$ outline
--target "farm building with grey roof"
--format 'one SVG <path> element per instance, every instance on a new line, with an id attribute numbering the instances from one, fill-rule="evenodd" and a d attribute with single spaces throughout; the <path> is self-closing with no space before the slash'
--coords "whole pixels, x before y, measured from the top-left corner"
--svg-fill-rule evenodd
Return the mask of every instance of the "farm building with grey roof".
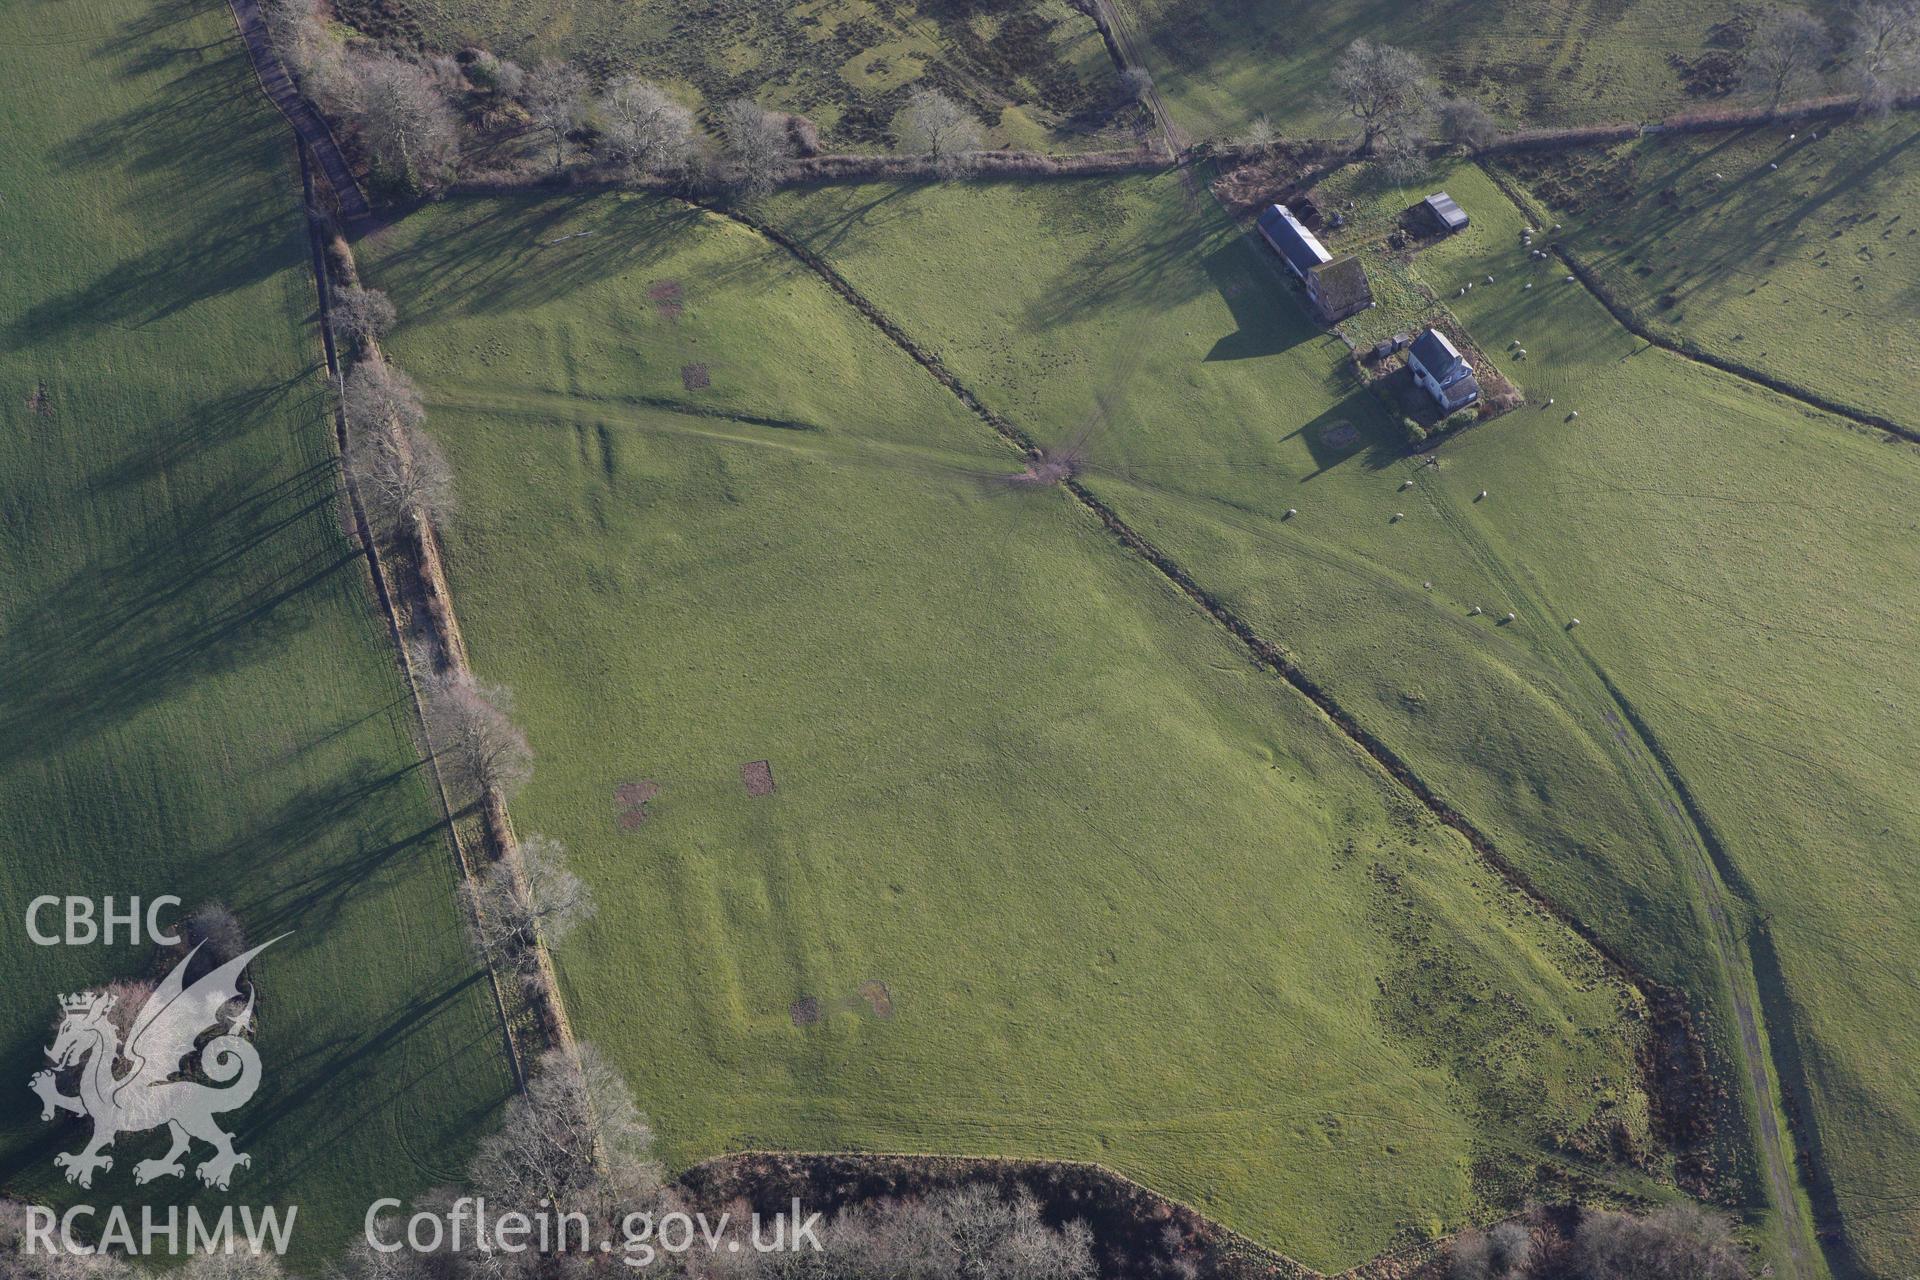
<path id="1" fill-rule="evenodd" d="M 1303 283 L 1312 306 L 1324 322 L 1332 324 L 1372 305 L 1370 286 L 1360 260 L 1350 253 L 1336 257 L 1284 205 L 1272 204 L 1259 216 L 1256 225 L 1261 235 Z"/>

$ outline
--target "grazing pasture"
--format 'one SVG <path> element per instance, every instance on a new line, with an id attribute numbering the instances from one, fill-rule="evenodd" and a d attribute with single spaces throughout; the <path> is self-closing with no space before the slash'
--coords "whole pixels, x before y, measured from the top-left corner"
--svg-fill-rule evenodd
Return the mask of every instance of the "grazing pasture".
<path id="1" fill-rule="evenodd" d="M 420 380 L 467 504 L 448 538 L 450 570 L 477 670 L 512 684 L 542 767 L 514 807 L 518 825 L 566 840 L 602 911 L 557 957 L 574 1025 L 624 1063 L 674 1165 L 748 1145 L 1080 1158 L 1111 1165 L 1315 1266 L 1331 1269 L 1514 1204 L 1543 1185 L 1653 1185 L 1610 1159 L 1648 1150 L 1648 1108 L 1633 1063 L 1643 1011 L 1585 944 L 1504 884 L 1318 715 L 1059 489 L 1017 479 L 1024 461 L 799 262 L 735 222 L 668 203 L 608 197 L 458 203 L 428 208 L 361 247 L 362 274 L 394 295 L 403 319 L 390 350 Z M 1047 186 L 994 214 L 1048 210 L 1059 245 L 1081 252 L 1128 190 Z M 849 219 L 936 206 L 949 197 L 880 189 L 849 193 Z M 1065 333 L 1100 304 L 1071 289 L 1049 297 Z M 1077 352 L 1054 350 L 1042 372 L 1085 393 Z M 936 269 L 915 297 L 956 285 L 951 255 L 919 245 Z M 1333 367 L 1324 361 L 1286 412 L 1309 412 Z M 992 301 L 972 283 L 944 299 L 954 312 Z M 1309 334 L 1263 319 L 1254 346 Z M 1151 250 L 1139 270 L 1186 270 Z M 710 381 L 689 391 L 680 371 L 696 362 Z"/>
<path id="2" fill-rule="evenodd" d="M 1920 431 L 1912 393 L 1920 372 L 1912 315 L 1920 295 L 1920 124 L 1904 112 L 1885 121 L 1781 125 L 1732 135 L 1655 137 L 1609 151 L 1590 150 L 1513 161 L 1512 170 L 1565 228 L 1568 247 L 1649 330 L 1814 390 L 1822 396 Z"/>
<path id="3" fill-rule="evenodd" d="M 692 6 L 667 0 L 565 0 L 553 5 L 508 0 L 339 0 L 339 16 L 369 34 L 393 43 L 452 52 L 471 42 L 525 62 L 544 55 L 568 57 L 600 82 L 636 70 L 711 108 L 741 95 L 810 117 L 833 147 L 864 147 L 888 143 L 890 124 L 916 87 L 937 86 L 965 105 L 988 126 L 989 146 L 1076 149 L 1128 140 L 1134 112 L 1093 21 L 1063 0 L 1014 5 L 985 5 L 947 0 L 806 0 L 792 5 L 733 0 Z"/>
<path id="4" fill-rule="evenodd" d="M 1920 472 L 1913 450 L 1632 338 L 1555 263 L 1529 258 L 1518 233 L 1530 221 L 1483 178 L 1464 168 L 1432 178 L 1467 203 L 1478 231 L 1421 251 L 1407 278 L 1432 287 L 1495 359 L 1516 339 L 1529 353 L 1511 367 L 1533 402 L 1446 445 L 1426 467 L 1352 378 L 1344 348 L 1312 327 L 1272 258 L 1167 179 L 815 193 L 781 203 L 778 215 L 994 406 L 1037 434 L 1075 440 L 1085 482 L 1239 614 L 1281 645 L 1568 908 L 1655 976 L 1681 985 L 1708 1009 L 1715 1066 L 1730 1092 L 1713 1181 L 1757 1205 L 1793 1151 L 1752 1162 L 1746 1126 L 1773 1109 L 1772 1070 L 1824 1175 L 1798 1217 L 1832 1233 L 1831 1260 L 1893 1274 L 1912 1269 L 1911 1142 L 1920 1096 L 1897 1065 L 1911 1059 L 1920 1013 L 1904 974 L 1920 959 L 1913 890 L 1916 677 L 1898 662 L 1920 575 L 1909 492 Z M 1744 1004 L 1758 1052 L 1742 1052 Z"/>
<path id="5" fill-rule="evenodd" d="M 285 127 L 259 94 L 224 4 L 75 0 L 0 8 L 0 117 L 7 139 L 0 235 L 9 257 L 0 302 L 0 872 L 0 1075 L 11 1099 L 0 1110 L 0 1190 L 36 1202 L 299 1205 L 294 1260 L 314 1266 L 354 1233 L 374 1196 L 413 1194 L 458 1173 L 472 1138 L 509 1087 L 499 1027 L 461 935 L 452 864 L 410 735 L 408 704 L 357 556 L 337 527 L 333 451 L 294 158 Z M 25 1084 L 50 1040 L 61 994 L 150 970 L 147 946 L 32 946 L 22 927 L 26 901 L 41 894 L 223 900 L 257 943 L 285 934 L 256 964 L 262 1092 L 228 1120 L 252 1161 L 223 1196 L 187 1179 L 134 1188 L 132 1164 L 165 1151 L 164 1134 L 124 1136 L 88 1193 L 66 1186 L 51 1159 L 84 1144 L 85 1123 L 42 1124 Z"/>
<path id="6" fill-rule="evenodd" d="M 1739 11 L 1733 0 L 1484 0 L 1461 4 L 1415 5 L 1382 0 L 1329 4 L 1299 0 L 1117 0 L 1177 124 L 1196 137 L 1236 136 L 1258 114 L 1267 113 L 1285 135 L 1341 136 L 1346 130 L 1327 98 L 1328 76 L 1346 45 L 1360 37 L 1413 50 L 1428 60 L 1444 90 L 1481 99 L 1501 120 L 1536 127 L 1658 117 L 1689 104 L 1687 69 L 1705 54 L 1727 55 L 1728 34 L 1722 26 Z"/>

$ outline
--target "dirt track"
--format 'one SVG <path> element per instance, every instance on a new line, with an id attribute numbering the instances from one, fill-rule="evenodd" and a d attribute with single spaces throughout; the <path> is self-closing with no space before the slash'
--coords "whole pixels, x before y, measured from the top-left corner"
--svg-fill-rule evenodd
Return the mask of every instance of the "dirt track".
<path id="1" fill-rule="evenodd" d="M 269 41 L 260 0 L 228 0 L 238 31 L 263 90 L 283 115 L 320 168 L 334 194 L 342 221 L 351 227 L 371 217 L 371 210 L 365 195 L 359 187 L 333 133 L 316 108 L 301 95 Z"/>

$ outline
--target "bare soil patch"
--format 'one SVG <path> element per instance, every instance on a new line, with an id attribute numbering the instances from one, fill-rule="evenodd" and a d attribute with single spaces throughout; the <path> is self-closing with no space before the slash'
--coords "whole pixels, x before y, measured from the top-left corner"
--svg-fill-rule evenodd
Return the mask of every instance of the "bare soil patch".
<path id="1" fill-rule="evenodd" d="M 683 290 L 680 282 L 676 280 L 668 280 L 656 283 L 649 288 L 647 296 L 654 304 L 658 315 L 667 320 L 677 320 L 683 312 Z"/>
<path id="2" fill-rule="evenodd" d="M 691 391 L 705 389 L 710 386 L 710 377 L 708 367 L 703 363 L 682 365 L 681 372 L 684 390 Z"/>
<path id="3" fill-rule="evenodd" d="M 858 989 L 859 996 L 866 1001 L 875 1015 L 882 1019 L 890 1019 L 894 1013 L 888 986 L 882 981 L 866 981 Z"/>
<path id="4" fill-rule="evenodd" d="M 790 1004 L 790 1016 L 794 1026 L 803 1028 L 814 1025 L 820 1021 L 821 1013 L 818 998 L 811 996 L 802 996 Z"/>
<path id="5" fill-rule="evenodd" d="M 774 794 L 775 786 L 771 767 L 768 761 L 762 760 L 741 764 L 741 779 L 749 797 L 758 797 Z"/>
<path id="6" fill-rule="evenodd" d="M 622 784 L 615 788 L 614 797 L 618 810 L 617 825 L 621 831 L 630 831 L 637 829 L 651 816 L 647 809 L 648 802 L 658 795 L 660 788 L 656 782 L 645 779 Z"/>
<path id="7" fill-rule="evenodd" d="M 50 397 L 45 382 L 39 382 L 26 398 L 26 404 L 30 412 L 39 417 L 52 417 Z"/>

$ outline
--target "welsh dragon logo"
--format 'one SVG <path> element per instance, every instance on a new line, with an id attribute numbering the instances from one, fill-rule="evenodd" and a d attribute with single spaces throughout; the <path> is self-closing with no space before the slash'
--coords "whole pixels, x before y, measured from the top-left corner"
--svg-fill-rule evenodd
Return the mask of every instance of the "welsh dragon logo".
<path id="1" fill-rule="evenodd" d="M 251 1024 L 254 1000 L 251 983 L 240 1008 L 239 974 L 271 941 L 228 961 L 188 986 L 185 978 L 198 946 L 169 972 L 136 1014 L 123 1040 L 110 1016 L 116 997 L 90 992 L 61 998 L 63 1018 L 47 1055 L 54 1068 L 35 1073 L 28 1085 L 42 1100 L 41 1120 L 50 1122 L 60 1110 L 92 1119 L 93 1133 L 83 1150 L 54 1157 L 68 1180 L 88 1189 L 96 1171 L 111 1171 L 113 1159 L 104 1153 L 120 1135 L 167 1127 L 172 1145 L 163 1158 L 138 1161 L 133 1170 L 136 1183 L 185 1175 L 184 1157 L 195 1138 L 216 1150 L 194 1170 L 202 1183 L 225 1191 L 236 1168 L 252 1163 L 213 1117 L 245 1105 L 256 1093 L 262 1072 L 258 1052 L 244 1036 Z M 79 1096 L 60 1094 L 57 1073 L 80 1066 Z M 213 1083 L 179 1078 L 184 1062 L 198 1048 L 199 1075 Z M 201 1047 L 199 1041 L 210 1031 L 219 1032 Z"/>

